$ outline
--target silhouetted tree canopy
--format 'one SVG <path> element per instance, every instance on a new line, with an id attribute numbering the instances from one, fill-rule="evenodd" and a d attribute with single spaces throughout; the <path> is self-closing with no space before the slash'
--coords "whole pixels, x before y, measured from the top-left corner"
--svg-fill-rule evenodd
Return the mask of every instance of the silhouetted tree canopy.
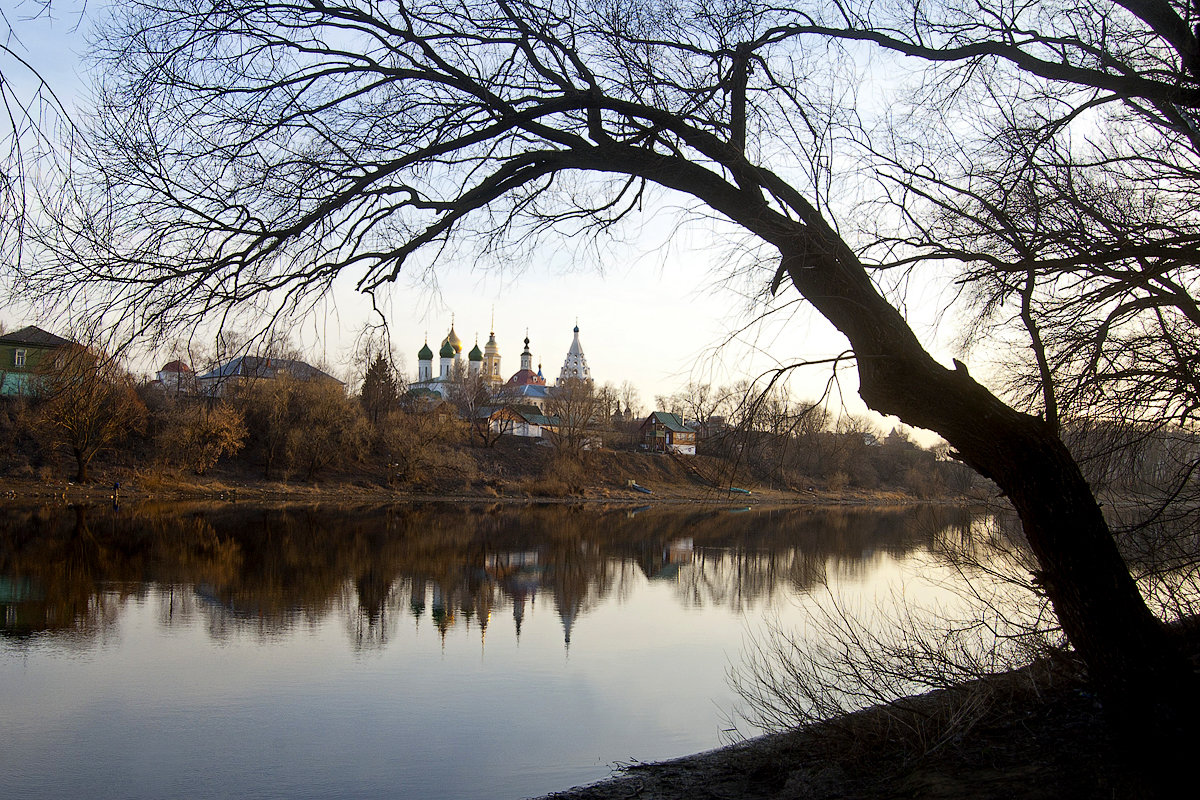
<path id="1" fill-rule="evenodd" d="M 870 407 L 942 434 L 962 460 L 996 482 L 1018 511 L 1041 570 L 1037 577 L 1110 709 L 1123 720 L 1150 717 L 1167 751 L 1193 719 L 1195 677 L 1142 602 L 1090 489 L 1058 434 L 1051 401 L 1008 406 L 975 379 L 962 362 L 943 367 L 880 288 L 889 268 L 948 258 L 964 261 L 985 308 L 1015 309 L 1036 361 L 1041 397 L 1051 398 L 1070 364 L 1110 353 L 1107 344 L 1072 355 L 1041 335 L 1066 319 L 1047 297 L 1079 298 L 1084 326 L 1115 320 L 1115 342 L 1150 316 L 1181 314 L 1189 304 L 1194 181 L 1197 48 L 1188 8 L 1157 0 L 1087 7 L 1053 0 L 995 8 L 959 2 L 766 6 L 747 1 L 532 0 L 380 2 L 135 0 L 119 9 L 99 48 L 105 75 L 93 165 L 98 205 L 61 214 L 59 252 L 30 282 L 34 289 L 121 311 L 129 329 L 156 332 L 196 322 L 220 307 L 286 314 L 322 295 L 342 275 L 369 294 L 460 251 L 503 258 L 547 240 L 597 236 L 670 204 L 689 208 L 742 241 L 750 278 L 774 294 L 788 284 L 845 336 L 854 354 L 861 395 Z M 1089 214 L 1089 197 L 1129 183 L 1133 191 L 1078 224 L 1038 223 L 1043 193 L 1059 187 L 1035 176 L 1031 200 L 1008 212 L 988 184 L 1018 191 L 1052 144 L 1085 166 L 1063 208 Z M 855 237 L 844 194 L 865 193 L 902 216 L 874 240 Z M 908 115 L 883 111 L 890 100 L 867 64 L 868 51 L 908 56 L 878 66 L 899 76 Z M 1153 207 L 1155 182 L 1178 181 L 1150 223 L 1122 228 L 1129 211 Z M 1031 167 L 1022 176 L 992 178 L 1016 153 Z M 1015 133 L 1043 142 L 1032 150 L 999 150 Z M 972 127 L 985 114 L 999 115 L 998 132 Z M 1030 247 L 1026 229 L 1060 239 Z"/>

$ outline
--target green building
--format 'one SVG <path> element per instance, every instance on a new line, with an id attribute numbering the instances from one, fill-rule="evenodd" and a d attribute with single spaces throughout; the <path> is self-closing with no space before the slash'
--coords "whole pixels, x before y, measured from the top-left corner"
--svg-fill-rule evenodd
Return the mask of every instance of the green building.
<path id="1" fill-rule="evenodd" d="M 0 397 L 30 396 L 35 388 L 35 376 L 38 366 L 46 355 L 69 345 L 70 341 L 33 326 L 28 326 L 0 336 Z"/>

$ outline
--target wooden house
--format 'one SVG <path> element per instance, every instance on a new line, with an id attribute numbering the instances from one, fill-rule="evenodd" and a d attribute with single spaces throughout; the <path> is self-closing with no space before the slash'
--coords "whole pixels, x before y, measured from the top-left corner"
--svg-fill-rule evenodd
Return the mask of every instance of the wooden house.
<path id="1" fill-rule="evenodd" d="M 666 412 L 654 411 L 640 426 L 642 446 L 652 452 L 672 452 L 685 455 L 696 455 L 696 431 L 684 425 L 683 420 L 680 416 Z"/>
<path id="2" fill-rule="evenodd" d="M 489 415 L 489 424 L 494 432 L 529 438 L 540 438 L 555 431 L 560 422 L 557 418 L 545 415 L 534 405 L 507 405 L 496 409 Z"/>
<path id="3" fill-rule="evenodd" d="M 0 337 L 0 396 L 15 397 L 33 395 L 37 388 L 37 370 L 47 356 L 73 345 L 71 341 L 33 326 L 27 326 Z"/>

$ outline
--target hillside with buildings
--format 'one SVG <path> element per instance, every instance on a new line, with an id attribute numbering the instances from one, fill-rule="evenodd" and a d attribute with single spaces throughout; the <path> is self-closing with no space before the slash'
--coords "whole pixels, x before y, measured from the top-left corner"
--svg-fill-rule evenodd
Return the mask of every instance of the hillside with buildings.
<path id="1" fill-rule="evenodd" d="M 418 352 L 416 380 L 397 371 L 385 354 L 375 353 L 355 387 L 290 352 L 233 355 L 198 367 L 173 357 L 150 379 L 138 379 L 100 351 L 32 326 L 0 337 L 5 389 L 0 409 L 0 479 L 30 486 L 93 482 L 200 492 L 207 487 L 344 487 L 361 492 L 494 497 L 699 498 L 723 495 L 813 499 L 887 493 L 924 499 L 960 495 L 976 486 L 971 474 L 941 451 L 922 449 L 901 429 L 885 435 L 860 421 L 832 420 L 824 408 L 780 395 L 698 387 L 655 401 L 667 407 L 641 411 L 636 389 L 595 382 L 576 326 L 556 378 L 548 381 L 526 335 L 516 371 L 506 374 L 495 335 L 466 351 L 452 324 L 439 346 L 437 362 L 427 341 Z"/>

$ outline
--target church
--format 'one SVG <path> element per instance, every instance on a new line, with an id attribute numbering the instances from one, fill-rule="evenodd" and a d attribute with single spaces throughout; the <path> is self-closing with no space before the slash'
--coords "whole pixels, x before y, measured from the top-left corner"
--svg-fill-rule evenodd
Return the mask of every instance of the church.
<path id="1" fill-rule="evenodd" d="M 427 340 L 418 352 L 418 375 L 410 390 L 420 393 L 435 393 L 445 399 L 455 384 L 470 380 L 482 380 L 497 399 L 507 403 L 535 406 L 542 410 L 554 387 L 547 384 L 540 362 L 535 373 L 528 334 L 524 340 L 524 348 L 520 356 L 520 369 L 506 379 L 502 375 L 500 350 L 494 331 L 490 331 L 487 343 L 481 351 L 478 341 L 463 360 L 463 344 L 456 332 L 453 322 L 438 351 L 439 360 L 436 373 L 434 369 L 434 353 Z M 580 341 L 579 328 L 577 324 L 573 330 L 573 337 L 555 385 L 560 385 L 572 378 L 591 382 L 592 376 Z"/>

